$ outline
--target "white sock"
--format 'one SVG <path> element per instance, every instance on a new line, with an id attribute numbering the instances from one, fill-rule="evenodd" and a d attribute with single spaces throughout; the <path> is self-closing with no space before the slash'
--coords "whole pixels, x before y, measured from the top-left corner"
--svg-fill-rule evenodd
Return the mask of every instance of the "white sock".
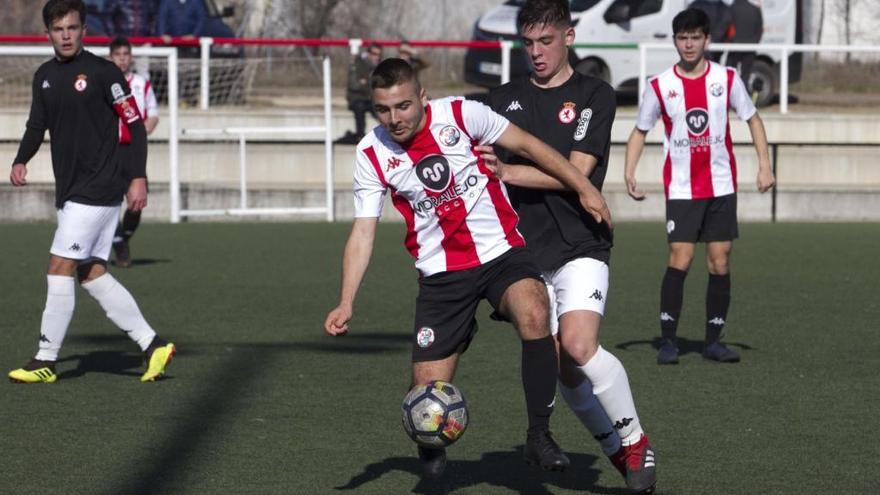
<path id="1" fill-rule="evenodd" d="M 130 293 L 108 273 L 105 274 L 91 281 L 80 284 L 101 306 L 105 310 L 107 317 L 140 346 L 142 351 L 146 350 L 156 334 L 141 314 L 136 302 Z"/>
<path id="2" fill-rule="evenodd" d="M 39 349 L 35 359 L 49 361 L 56 361 L 61 347 L 74 312 L 75 304 L 75 281 L 73 277 L 54 275 L 47 275 L 48 286 L 46 303 L 41 322 Z"/>
<path id="3" fill-rule="evenodd" d="M 577 388 L 569 388 L 559 381 L 559 389 L 561 394 L 571 410 L 578 418 L 584 426 L 600 444 L 603 452 L 607 456 L 613 455 L 621 448 L 621 440 L 608 416 L 593 393 L 592 384 L 586 378 Z"/>
<path id="4" fill-rule="evenodd" d="M 584 365 L 580 367 L 593 385 L 593 392 L 617 430 L 621 440 L 622 445 L 626 446 L 637 443 L 643 433 L 634 403 L 626 372 L 622 364 L 616 357 L 599 346 L 596 354 Z"/>

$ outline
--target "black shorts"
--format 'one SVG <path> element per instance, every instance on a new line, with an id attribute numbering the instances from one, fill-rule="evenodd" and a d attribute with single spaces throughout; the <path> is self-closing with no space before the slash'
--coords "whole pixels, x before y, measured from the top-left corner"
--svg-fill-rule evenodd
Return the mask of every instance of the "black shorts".
<path id="1" fill-rule="evenodd" d="M 702 242 L 729 241 L 738 238 L 737 212 L 737 200 L 736 193 L 715 198 L 696 200 L 666 200 L 667 234 L 668 242 L 687 242 L 691 243 Z"/>
<path id="2" fill-rule="evenodd" d="M 485 299 L 498 311 L 504 291 L 518 280 L 532 278 L 541 281 L 540 272 L 527 248 L 514 248 L 497 258 L 481 266 L 466 270 L 444 272 L 420 279 L 418 296 L 416 302 L 412 362 L 441 360 L 455 353 L 464 353 L 477 330 L 475 315 L 480 300 Z"/>

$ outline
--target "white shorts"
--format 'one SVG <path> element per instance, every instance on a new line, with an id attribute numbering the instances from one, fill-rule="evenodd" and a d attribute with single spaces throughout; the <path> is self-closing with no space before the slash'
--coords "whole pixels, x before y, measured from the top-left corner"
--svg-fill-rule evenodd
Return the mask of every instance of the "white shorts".
<path id="1" fill-rule="evenodd" d="M 587 310 L 603 315 L 608 292 L 609 280 L 609 269 L 607 264 L 592 258 L 583 257 L 572 260 L 556 270 L 542 273 L 548 293 L 550 304 L 551 329 L 554 336 L 558 333 L 559 319 L 565 313 L 577 310 Z"/>
<path id="2" fill-rule="evenodd" d="M 119 221 L 121 205 L 111 206 L 93 206 L 67 201 L 57 213 L 58 224 L 50 251 L 52 255 L 74 260 L 85 261 L 98 259 L 106 261 L 109 257 L 116 228 Z"/>

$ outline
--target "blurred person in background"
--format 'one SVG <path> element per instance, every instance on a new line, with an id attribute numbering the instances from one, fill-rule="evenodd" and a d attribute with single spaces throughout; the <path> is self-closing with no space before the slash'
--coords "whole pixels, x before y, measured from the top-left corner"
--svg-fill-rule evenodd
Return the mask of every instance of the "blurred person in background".
<path id="1" fill-rule="evenodd" d="M 375 43 L 371 43 L 366 50 L 355 57 L 349 67 L 347 83 L 346 98 L 349 110 L 353 112 L 355 123 L 355 132 L 348 131 L 336 142 L 342 144 L 356 144 L 364 137 L 366 128 L 366 116 L 368 112 L 375 118 L 371 97 L 371 89 L 369 85 L 370 74 L 379 63 L 382 57 L 382 47 Z"/>
<path id="2" fill-rule="evenodd" d="M 430 66 L 430 60 L 419 54 L 415 48 L 406 40 L 402 40 L 398 50 L 399 57 L 410 64 L 417 74 Z"/>
<path id="3" fill-rule="evenodd" d="M 143 37 L 155 35 L 155 22 L 159 0 L 107 0 L 104 6 L 104 13 L 110 20 L 110 27 L 113 35 L 131 37 Z"/>
<path id="4" fill-rule="evenodd" d="M 123 73 L 129 85 L 142 121 L 143 121 L 148 136 L 154 131 L 159 121 L 158 112 L 158 102 L 149 80 L 132 70 L 132 62 L 131 45 L 126 37 L 117 37 L 110 44 L 110 59 Z M 117 228 L 113 241 L 113 248 L 115 255 L 116 267 L 127 268 L 132 266 L 129 247 L 129 241 L 140 224 L 141 212 L 131 208 L 127 208 L 120 223 Z M 123 128 L 120 120 L 120 131 L 122 134 Z"/>
<path id="5" fill-rule="evenodd" d="M 760 43 L 763 33 L 762 0 L 734 0 L 731 10 L 734 29 L 734 35 L 731 41 L 735 43 L 746 43 L 751 44 Z M 747 89 L 755 99 L 754 93 L 763 88 L 754 88 L 751 79 L 752 67 L 756 54 L 753 50 L 746 52 L 730 52 L 727 61 L 727 65 L 738 69 Z"/>

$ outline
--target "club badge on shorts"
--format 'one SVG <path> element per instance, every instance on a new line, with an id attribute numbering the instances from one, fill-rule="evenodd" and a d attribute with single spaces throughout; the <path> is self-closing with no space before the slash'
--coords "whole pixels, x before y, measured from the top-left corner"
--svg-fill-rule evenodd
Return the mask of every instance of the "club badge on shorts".
<path id="1" fill-rule="evenodd" d="M 432 345 L 435 339 L 434 332 L 431 328 L 427 327 L 422 327 L 417 334 L 416 338 L 417 344 L 420 348 L 426 348 Z"/>
<path id="2" fill-rule="evenodd" d="M 74 84 L 74 88 L 79 92 L 84 92 L 87 87 L 87 76 L 84 74 L 79 74 Z"/>
<path id="3" fill-rule="evenodd" d="M 560 110 L 558 114 L 558 118 L 560 122 L 564 124 L 568 124 L 575 120 L 576 114 L 576 104 L 572 102 L 565 102 Z"/>

